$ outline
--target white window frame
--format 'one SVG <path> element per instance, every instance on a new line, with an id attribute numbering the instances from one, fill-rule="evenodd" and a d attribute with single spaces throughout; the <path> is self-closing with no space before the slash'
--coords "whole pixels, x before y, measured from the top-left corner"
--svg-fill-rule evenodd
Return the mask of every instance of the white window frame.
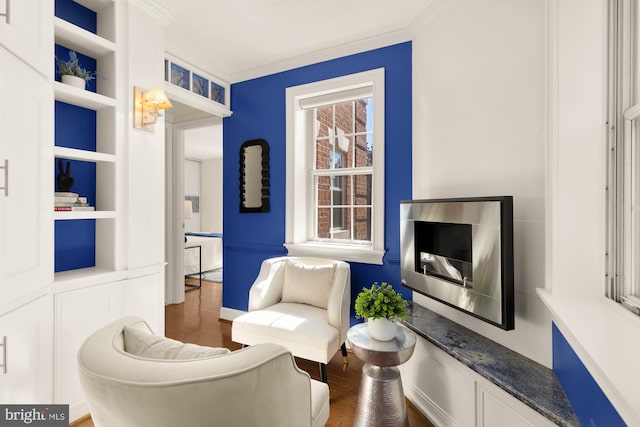
<path id="1" fill-rule="evenodd" d="M 638 51 L 640 45 L 637 26 L 639 22 L 638 0 L 617 0 L 609 2 L 609 32 L 608 113 L 609 130 L 608 135 L 608 174 L 607 197 L 608 206 L 607 235 L 607 272 L 606 293 L 608 297 L 618 302 L 640 316 L 640 141 L 638 133 L 640 129 L 640 111 Z"/>
<path id="2" fill-rule="evenodd" d="M 290 256 L 313 256 L 348 261 L 382 265 L 385 252 L 384 243 L 385 172 L 384 167 L 385 159 L 384 134 L 385 110 L 384 87 L 384 68 L 359 73 L 287 88 L 286 94 L 286 225 L 285 246 Z M 309 141 L 312 130 L 307 116 L 311 114 L 310 105 L 314 102 L 341 101 L 341 94 L 349 98 L 354 94 L 368 92 L 370 88 L 373 99 L 373 161 L 372 204 L 372 229 L 370 245 L 314 241 L 315 230 L 314 193 L 311 185 L 312 181 L 311 167 L 314 155 L 314 147 Z"/>

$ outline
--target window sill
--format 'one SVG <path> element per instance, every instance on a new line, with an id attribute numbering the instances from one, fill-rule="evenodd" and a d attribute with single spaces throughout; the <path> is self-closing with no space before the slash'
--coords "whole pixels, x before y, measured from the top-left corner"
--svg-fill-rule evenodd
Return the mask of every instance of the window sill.
<path id="1" fill-rule="evenodd" d="M 311 242 L 305 242 L 301 243 L 285 243 L 289 256 L 310 256 L 324 258 L 336 259 L 351 262 L 382 265 L 385 252 L 384 250 L 378 250 L 347 245 L 333 245 Z"/>
<path id="2" fill-rule="evenodd" d="M 640 319 L 613 301 L 603 297 L 587 297 L 565 294 L 554 294 L 544 288 L 536 291 L 550 312 L 555 323 L 597 383 L 623 419 L 629 425 L 640 425 L 640 390 L 637 386 L 640 382 L 640 372 L 637 368 L 638 358 L 640 354 Z"/>

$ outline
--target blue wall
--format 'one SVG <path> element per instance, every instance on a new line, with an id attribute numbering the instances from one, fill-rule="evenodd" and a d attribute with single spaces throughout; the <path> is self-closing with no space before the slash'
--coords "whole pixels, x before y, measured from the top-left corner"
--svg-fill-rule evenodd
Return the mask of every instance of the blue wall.
<path id="1" fill-rule="evenodd" d="M 289 87 L 379 68 L 385 68 L 385 155 L 386 159 L 385 198 L 385 244 L 386 252 L 383 265 L 351 263 L 353 300 L 361 288 L 370 286 L 374 281 L 388 281 L 407 298 L 411 299 L 411 292 L 400 286 L 399 251 L 399 201 L 411 198 L 412 104 L 411 43 L 407 42 L 283 72 L 235 84 L 231 88 L 231 117 L 224 119 L 223 129 L 223 179 L 226 187 L 223 195 L 224 267 L 223 307 L 247 310 L 248 291 L 256 276 L 263 259 L 287 254 L 283 244 L 285 240 L 286 144 L 285 90 Z M 267 140 L 270 145 L 270 213 L 239 213 L 239 147 L 245 141 L 259 138 Z"/>
<path id="2" fill-rule="evenodd" d="M 552 329 L 553 355 L 553 368 L 581 424 L 586 427 L 617 427 L 626 425 L 578 357 L 554 323 Z"/>

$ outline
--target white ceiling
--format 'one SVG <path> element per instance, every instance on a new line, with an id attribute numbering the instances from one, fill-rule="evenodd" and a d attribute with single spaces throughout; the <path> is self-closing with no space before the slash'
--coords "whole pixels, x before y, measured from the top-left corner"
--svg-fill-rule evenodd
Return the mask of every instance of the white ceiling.
<path id="1" fill-rule="evenodd" d="M 231 82 L 238 81 L 238 77 L 247 76 L 257 69 L 297 57 L 339 46 L 346 45 L 404 30 L 426 10 L 431 7 L 434 0 L 216 0 L 155 0 L 173 16 L 173 20 L 166 26 L 166 43 L 188 57 L 198 61 L 205 70 Z"/>
<path id="2" fill-rule="evenodd" d="M 382 46 L 381 40 L 407 41 L 408 27 L 439 2 L 434 0 L 180 0 L 154 0 L 173 17 L 166 28 L 166 44 L 172 53 L 208 72 L 232 83 L 306 64 L 302 58 L 316 60 L 329 50 L 329 58 L 336 53 L 349 54 L 355 45 L 362 47 L 369 41 L 370 48 Z M 208 159 L 222 156 L 221 126 L 189 130 L 185 140 L 185 158 Z M 175 122 L 200 118 L 198 110 L 174 102 L 174 109 L 167 112 L 167 120 Z"/>

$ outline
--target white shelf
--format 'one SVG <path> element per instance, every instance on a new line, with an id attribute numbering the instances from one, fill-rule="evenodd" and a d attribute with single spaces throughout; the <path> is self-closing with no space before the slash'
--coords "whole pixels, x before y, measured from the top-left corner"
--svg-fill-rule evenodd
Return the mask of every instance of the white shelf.
<path id="1" fill-rule="evenodd" d="M 55 100 L 64 102 L 97 111 L 106 108 L 116 106 L 116 100 L 109 97 L 61 83 L 62 82 L 54 82 Z"/>
<path id="2" fill-rule="evenodd" d="M 75 2 L 80 4 L 93 11 L 97 12 L 108 7 L 113 4 L 114 0 L 74 0 Z"/>
<path id="3" fill-rule="evenodd" d="M 54 220 L 68 220 L 91 219 L 112 219 L 116 217 L 116 211 L 101 211 L 97 210 L 95 211 L 54 211 Z"/>
<path id="4" fill-rule="evenodd" d="M 116 163 L 116 156 L 112 154 L 103 153 L 71 148 L 61 147 L 56 146 L 54 149 L 54 156 L 61 158 L 91 162 L 95 162 Z"/>
<path id="5" fill-rule="evenodd" d="M 54 293 L 64 292 L 72 290 L 126 279 L 127 275 L 127 271 L 116 271 L 98 267 L 92 267 L 80 269 L 54 273 Z"/>
<path id="6" fill-rule="evenodd" d="M 58 44 L 76 51 L 91 57 L 100 57 L 109 54 L 114 53 L 116 48 L 115 43 L 88 31 L 60 18 L 54 16 L 54 26 L 55 42 Z"/>

